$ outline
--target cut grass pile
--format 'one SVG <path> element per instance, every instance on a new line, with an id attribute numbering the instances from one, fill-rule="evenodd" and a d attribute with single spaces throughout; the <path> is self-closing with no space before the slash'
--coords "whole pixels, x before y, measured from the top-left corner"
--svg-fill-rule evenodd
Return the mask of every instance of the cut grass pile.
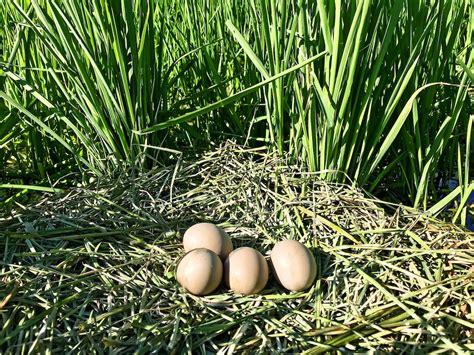
<path id="1" fill-rule="evenodd" d="M 8 216 L 0 220 L 0 350 L 6 352 L 71 351 L 100 352 L 104 347 L 117 352 L 239 352 L 243 351 L 290 352 L 306 350 L 315 353 L 338 349 L 345 351 L 376 349 L 384 351 L 473 351 L 474 308 L 473 291 L 474 234 L 430 218 L 411 209 L 376 200 L 349 186 L 322 182 L 315 173 L 302 172 L 282 158 L 267 154 L 265 148 L 249 150 L 230 144 L 192 161 L 180 160 L 176 166 L 157 168 L 139 177 L 125 176 L 116 181 L 99 180 L 87 188 L 76 188 L 57 195 L 46 194 L 29 206 L 16 205 Z M 281 290 L 272 278 L 261 295 L 241 297 L 222 288 L 207 297 L 197 297 L 184 292 L 174 280 L 175 261 L 182 255 L 181 240 L 185 228 L 198 221 L 215 221 L 233 237 L 234 247 L 252 246 L 267 256 L 276 241 L 291 237 L 303 242 L 316 254 L 318 274 L 314 287 L 305 292 L 291 293 Z"/>

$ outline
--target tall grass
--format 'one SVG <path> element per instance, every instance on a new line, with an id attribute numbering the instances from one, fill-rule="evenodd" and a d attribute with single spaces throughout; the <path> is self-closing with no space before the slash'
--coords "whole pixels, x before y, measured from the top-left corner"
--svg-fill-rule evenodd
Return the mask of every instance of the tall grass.
<path id="1" fill-rule="evenodd" d="M 163 149 L 205 148 L 213 141 L 228 137 L 252 144 L 265 144 L 313 170 L 321 170 L 328 181 L 346 182 L 347 177 L 374 193 L 386 195 L 438 213 L 449 203 L 460 198 L 454 217 L 465 222 L 467 197 L 473 187 L 469 162 L 471 153 L 472 111 L 468 88 L 472 83 L 472 4 L 466 0 L 437 1 L 365 0 L 344 2 L 339 0 L 175 1 L 140 0 L 134 1 L 8 0 L 0 4 L 1 37 L 0 116 L 0 158 L 5 166 L 13 166 L 24 176 L 30 174 L 44 178 L 56 174 L 60 176 L 72 170 L 87 170 L 99 175 L 129 168 L 147 169 L 163 161 Z M 453 177 L 459 181 L 460 187 L 436 204 L 439 183 Z"/>
<path id="2" fill-rule="evenodd" d="M 263 40 L 252 46 L 231 22 L 226 23 L 261 76 L 268 77 L 267 68 L 261 63 L 268 63 L 269 73 L 274 74 L 290 63 L 318 52 L 327 51 L 330 55 L 306 68 L 304 75 L 284 79 L 267 88 L 263 95 L 265 99 L 268 135 L 281 151 L 286 143 L 289 150 L 296 157 L 303 156 L 312 170 L 326 170 L 328 180 L 344 181 L 349 176 L 370 190 L 381 189 L 383 182 L 396 182 L 403 194 L 416 205 L 426 207 L 440 173 L 449 178 L 453 176 L 457 151 L 461 151 L 465 162 L 469 161 L 470 151 L 468 142 L 471 137 L 466 134 L 470 119 L 467 90 L 472 63 L 471 44 L 472 9 L 467 2 L 457 1 L 425 3 L 420 1 L 354 2 L 329 1 L 305 2 L 268 2 L 261 0 L 261 26 L 256 28 Z M 457 167 L 468 174 L 468 163 Z M 463 181 L 467 184 L 469 180 L 467 174 Z M 456 82 L 458 86 L 446 86 Z"/>

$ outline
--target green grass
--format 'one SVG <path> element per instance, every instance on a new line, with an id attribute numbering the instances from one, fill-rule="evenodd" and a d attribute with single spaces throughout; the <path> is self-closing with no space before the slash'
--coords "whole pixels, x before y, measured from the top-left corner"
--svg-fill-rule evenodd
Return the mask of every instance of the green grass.
<path id="1" fill-rule="evenodd" d="M 472 42 L 474 10 L 470 0 L 357 0 L 268 0 L 248 1 L 226 0 L 10 0 L 0 1 L 0 353 L 31 352 L 266 352 L 447 352 L 473 352 L 473 235 L 461 227 L 438 220 L 438 215 L 465 226 L 474 185 L 472 176 L 473 72 Z M 243 298 L 223 288 L 208 297 L 195 297 L 184 292 L 174 280 L 175 263 L 183 253 L 181 246 L 182 232 L 196 221 L 218 222 L 233 238 L 234 246 L 253 246 L 267 256 L 275 242 L 285 238 L 301 240 L 314 252 L 318 265 L 318 278 L 311 289 L 300 293 L 283 292 L 272 277 L 263 294 Z M 460 184 L 450 192 L 442 185 L 452 178 Z M 214 148 L 229 138 L 240 144 Z"/>
<path id="2" fill-rule="evenodd" d="M 438 221 L 439 216 L 464 226 L 472 209 L 468 200 L 474 189 L 472 174 L 473 72 L 472 42 L 474 10 L 470 0 L 357 0 L 260 0 L 256 1 L 216 0 L 10 0 L 0 1 L 0 352 L 229 352 L 351 352 L 380 351 L 401 353 L 473 351 L 473 235 L 460 226 Z M 208 297 L 193 297 L 180 288 L 174 277 L 175 262 L 182 254 L 182 232 L 196 221 L 218 222 L 233 238 L 234 246 L 253 246 L 267 256 L 276 241 L 286 238 L 301 240 L 314 252 L 318 265 L 318 277 L 312 288 L 302 293 L 284 293 L 272 278 L 263 294 L 244 298 L 222 288 Z M 444 186 L 450 178 L 460 185 L 451 191 Z M 241 145 L 216 146 L 230 138 Z"/>
<path id="3" fill-rule="evenodd" d="M 298 1 L 294 0 L 226 1 L 94 1 L 9 0 L 0 4 L 0 158 L 4 179 L 27 177 L 43 185 L 74 172 L 97 176 L 118 174 L 131 168 L 142 172 L 171 160 L 166 149 L 203 149 L 229 136 L 253 146 L 265 145 L 281 154 L 286 153 L 313 171 L 324 171 L 323 178 L 330 182 L 353 182 L 378 195 L 426 209 L 435 205 L 440 197 L 439 182 L 455 177 L 462 186 L 451 200 L 461 199 L 451 219 L 465 224 L 467 214 L 466 197 L 472 189 L 472 167 L 469 163 L 472 151 L 472 99 L 473 57 L 472 53 L 473 7 L 469 0 L 431 1 L 408 1 L 404 0 L 343 2 L 339 0 Z M 445 208 L 434 208 L 440 214 Z"/>
<path id="4" fill-rule="evenodd" d="M 227 145 L 195 160 L 182 159 L 179 165 L 154 169 L 139 177 L 125 175 L 118 179 L 101 178 L 87 188 L 79 187 L 54 195 L 46 193 L 28 206 L 16 205 L 11 213 L 0 219 L 0 351 L 7 353 L 26 352 L 131 352 L 138 353 L 295 352 L 321 353 L 329 351 L 353 352 L 380 351 L 392 353 L 448 352 L 465 353 L 474 351 L 472 340 L 474 325 L 472 302 L 473 285 L 474 234 L 419 213 L 412 208 L 384 203 L 344 184 L 324 182 L 319 174 L 301 170 L 297 164 L 290 164 L 291 156 L 268 155 L 263 148 L 247 150 L 235 145 Z M 181 290 L 174 277 L 176 262 L 183 254 L 181 243 L 184 230 L 195 222 L 204 220 L 219 223 L 232 237 L 234 246 L 253 246 L 267 256 L 275 242 L 287 238 L 296 239 L 306 244 L 316 257 L 318 272 L 315 284 L 306 292 L 290 293 L 282 290 L 272 278 L 262 294 L 245 297 L 233 294 L 223 287 L 207 297 L 196 297 Z"/>

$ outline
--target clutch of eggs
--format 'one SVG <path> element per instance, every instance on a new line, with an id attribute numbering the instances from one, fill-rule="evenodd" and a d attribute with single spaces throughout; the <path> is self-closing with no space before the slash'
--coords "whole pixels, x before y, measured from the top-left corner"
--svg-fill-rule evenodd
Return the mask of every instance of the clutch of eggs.
<path id="1" fill-rule="evenodd" d="M 236 293 L 247 295 L 258 293 L 265 288 L 269 275 L 267 260 L 255 249 L 248 247 L 243 247 L 233 250 L 233 244 L 228 234 L 221 228 L 211 223 L 199 223 L 192 226 L 184 233 L 183 242 L 184 249 L 187 253 L 178 264 L 176 272 L 177 281 L 188 291 L 196 295 L 206 295 L 214 291 L 221 284 L 223 277 L 228 287 Z M 293 240 L 284 240 L 275 245 L 270 256 L 272 271 L 278 283 L 286 289 L 292 291 L 301 291 L 310 287 L 314 282 L 316 275 L 316 264 L 313 254 L 300 242 Z"/>

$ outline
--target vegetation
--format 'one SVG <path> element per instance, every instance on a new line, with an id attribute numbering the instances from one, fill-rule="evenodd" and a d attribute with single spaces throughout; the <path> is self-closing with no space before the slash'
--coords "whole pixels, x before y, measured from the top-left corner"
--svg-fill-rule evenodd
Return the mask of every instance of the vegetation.
<path id="1" fill-rule="evenodd" d="M 465 204 L 472 188 L 469 160 L 471 151 L 472 115 L 468 86 L 472 83 L 472 54 L 473 10 L 469 1 L 407 1 L 403 0 L 342 2 L 338 0 L 324 1 L 185 1 L 91 1 L 9 0 L 0 4 L 2 50 L 0 85 L 1 107 L 0 158 L 4 166 L 25 176 L 54 181 L 72 171 L 86 171 L 95 175 L 109 174 L 132 167 L 142 171 L 167 161 L 163 149 L 206 148 L 211 142 L 230 136 L 242 143 L 254 145 L 265 144 L 281 153 L 286 152 L 296 161 L 299 156 L 312 171 L 324 171 L 326 181 L 346 182 L 348 177 L 364 188 L 426 209 L 440 199 L 437 192 L 441 184 L 452 178 L 459 180 L 459 189 L 432 212 L 438 212 L 451 201 L 461 198 L 455 218 L 466 218 Z"/>
<path id="2" fill-rule="evenodd" d="M 472 213 L 473 171 L 473 52 L 474 8 L 470 0 L 255 0 L 5 0 L 0 3 L 0 348 L 45 351 L 102 349 L 105 345 L 117 350 L 159 351 L 188 350 L 310 351 L 372 349 L 391 351 L 472 351 L 472 303 L 472 236 L 463 229 Z M 316 285 L 306 293 L 286 294 L 272 284 L 262 296 L 244 298 L 225 292 L 200 299 L 180 292 L 172 275 L 182 230 L 197 219 L 219 222 L 244 244 L 254 245 L 264 254 L 272 242 L 287 237 L 298 238 L 314 248 L 320 262 Z M 220 151 L 215 148 L 230 139 L 238 145 Z M 438 216 L 462 226 L 441 223 Z"/>
<path id="3" fill-rule="evenodd" d="M 280 352 L 300 352 L 320 353 L 335 350 L 346 352 L 375 350 L 390 353 L 450 352 L 467 353 L 474 350 L 472 340 L 474 325 L 472 302 L 474 245 L 473 234 L 452 225 L 429 219 L 412 209 L 383 203 L 341 184 L 329 184 L 319 179 L 317 173 L 304 172 L 280 158 L 265 154 L 264 150 L 246 151 L 234 145 L 204 155 L 200 161 L 181 162 L 180 167 L 155 168 L 143 176 L 100 181 L 88 187 L 72 189 L 65 195 L 45 196 L 29 208 L 16 206 L 12 215 L 1 223 L 4 237 L 0 238 L 2 286 L 0 290 L 0 347 L 15 352 L 101 352 L 152 353 Z M 232 236 L 234 246 L 252 246 L 267 256 L 276 241 L 289 237 L 303 241 L 316 255 L 318 273 L 315 285 L 306 292 L 292 293 L 281 290 L 273 277 L 261 295 L 238 296 L 222 288 L 210 296 L 197 297 L 182 291 L 174 277 L 176 262 L 182 254 L 181 237 L 188 226 L 203 219 L 218 222 Z"/>

